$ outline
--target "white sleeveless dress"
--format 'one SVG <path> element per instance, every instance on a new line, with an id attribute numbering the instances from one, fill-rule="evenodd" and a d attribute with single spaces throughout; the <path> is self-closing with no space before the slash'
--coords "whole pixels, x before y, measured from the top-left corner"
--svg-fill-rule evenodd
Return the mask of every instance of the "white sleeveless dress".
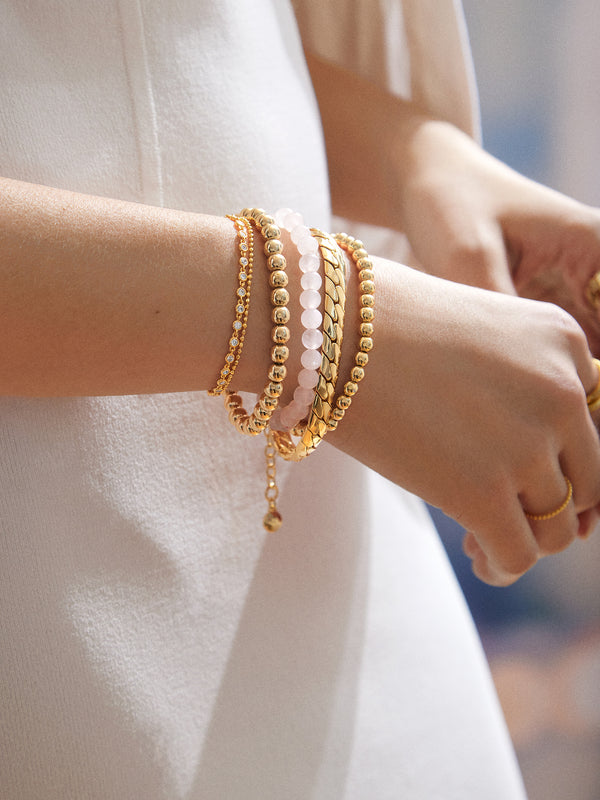
<path id="1" fill-rule="evenodd" d="M 263 533 L 263 442 L 246 441 L 228 425 L 221 402 L 200 393 L 153 396 L 58 399 L 0 398 L 0 796 L 5 800 L 267 800 L 510 800 L 523 798 L 521 782 L 476 635 L 422 503 L 324 444 L 306 463 L 279 469 L 284 527 L 276 536 Z M 313 224 L 330 227 L 325 159 L 317 113 L 292 8 L 286 0 L 109 0 L 7 0 L 0 5 L 0 175 L 74 190 L 221 215 L 251 205 L 296 207 Z M 309 37 L 313 18 L 307 2 L 300 15 Z"/>

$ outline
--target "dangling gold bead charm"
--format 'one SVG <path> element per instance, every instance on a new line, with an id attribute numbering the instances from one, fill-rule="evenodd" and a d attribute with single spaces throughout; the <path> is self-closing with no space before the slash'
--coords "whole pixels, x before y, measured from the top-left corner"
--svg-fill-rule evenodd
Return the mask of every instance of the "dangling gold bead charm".
<path id="1" fill-rule="evenodd" d="M 268 503 L 268 510 L 263 519 L 263 526 L 267 532 L 272 533 L 278 531 L 282 524 L 282 515 L 277 511 L 276 503 L 279 493 L 276 481 L 276 452 L 272 431 L 265 429 L 266 443 L 264 450 L 266 461 L 266 468 L 267 486 L 265 492 L 265 497 Z"/>
<path id="2" fill-rule="evenodd" d="M 267 513 L 263 519 L 263 526 L 267 532 L 271 532 L 270 533 L 278 531 L 282 524 L 282 518 L 280 514 L 277 510 L 272 510 Z"/>

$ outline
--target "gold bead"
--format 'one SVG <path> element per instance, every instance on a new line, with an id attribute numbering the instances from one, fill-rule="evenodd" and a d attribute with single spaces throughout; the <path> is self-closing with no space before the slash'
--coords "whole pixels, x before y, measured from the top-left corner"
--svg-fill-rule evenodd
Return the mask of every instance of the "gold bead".
<path id="1" fill-rule="evenodd" d="M 270 412 L 271 412 L 277 407 L 278 403 L 277 399 L 268 396 L 263 393 L 259 400 L 258 405 L 262 408 Z"/>
<path id="2" fill-rule="evenodd" d="M 265 242 L 264 247 L 264 251 L 267 256 L 269 256 L 282 253 L 283 249 L 283 243 L 278 239 L 270 239 Z"/>
<path id="3" fill-rule="evenodd" d="M 261 216 L 265 215 L 266 212 L 262 209 L 258 208 L 254 208 L 249 210 L 248 214 L 243 216 L 248 216 L 255 221 L 259 220 Z"/>
<path id="4" fill-rule="evenodd" d="M 282 382 L 271 381 L 264 390 L 265 395 L 272 398 L 277 398 L 281 396 L 283 389 Z"/>
<path id="5" fill-rule="evenodd" d="M 363 308 L 368 307 L 373 307 L 375 303 L 373 294 L 362 294 L 361 297 L 361 304 Z"/>
<path id="6" fill-rule="evenodd" d="M 272 348 L 271 354 L 271 358 L 273 362 L 277 364 L 281 364 L 285 362 L 289 355 L 289 348 L 284 345 L 277 345 Z"/>
<path id="7" fill-rule="evenodd" d="M 368 363 L 369 358 L 368 354 L 361 351 L 356 354 L 355 359 L 356 364 L 361 367 L 365 367 Z"/>
<path id="8" fill-rule="evenodd" d="M 257 217 L 255 218 L 261 229 L 265 226 L 276 223 L 273 217 L 262 210 L 258 209 L 259 213 Z"/>
<path id="9" fill-rule="evenodd" d="M 367 257 L 363 257 L 358 260 L 357 265 L 360 270 L 367 269 L 372 270 L 374 265 L 372 260 Z"/>
<path id="10" fill-rule="evenodd" d="M 278 531 L 282 524 L 282 519 L 281 515 L 278 511 L 274 510 L 270 510 L 263 519 L 263 526 L 267 532 L 271 532 L 270 533 Z"/>
<path id="11" fill-rule="evenodd" d="M 232 394 L 227 397 L 225 404 L 226 409 L 230 410 L 230 411 L 235 409 L 239 407 L 243 403 L 241 396 L 236 394 Z"/>
<path id="12" fill-rule="evenodd" d="M 285 306 L 276 306 L 272 311 L 272 320 L 275 324 L 280 325 L 284 325 L 288 323 L 290 319 L 290 314 L 289 309 Z"/>
<path id="13" fill-rule="evenodd" d="M 290 333 L 289 329 L 285 326 L 277 326 L 272 333 L 272 340 L 278 344 L 283 344 L 290 340 Z"/>
<path id="14" fill-rule="evenodd" d="M 257 419 L 268 421 L 271 416 L 271 412 L 263 408 L 258 404 L 253 413 Z"/>
<path id="15" fill-rule="evenodd" d="M 339 408 L 333 408 L 331 414 L 331 419 L 338 421 L 342 419 L 344 416 L 345 412 L 343 409 Z"/>
<path id="16" fill-rule="evenodd" d="M 285 365 L 281 364 L 273 364 L 269 371 L 268 376 L 271 381 L 283 381 L 287 374 L 287 369 Z"/>
<path id="17" fill-rule="evenodd" d="M 360 270 L 359 275 L 359 281 L 374 281 L 374 274 L 373 270 L 365 268 Z"/>
<path id="18" fill-rule="evenodd" d="M 359 343 L 359 347 L 362 352 L 367 352 L 373 349 L 373 340 L 369 337 L 362 337 Z"/>
<path id="19" fill-rule="evenodd" d="M 276 254 L 269 257 L 267 261 L 268 268 L 271 270 L 280 270 L 286 267 L 286 261 L 284 257 L 280 254 Z"/>
<path id="20" fill-rule="evenodd" d="M 285 271 L 281 270 L 275 270 L 269 274 L 269 281 L 270 285 L 274 288 L 283 287 L 287 286 L 288 282 L 288 277 Z"/>
<path id="21" fill-rule="evenodd" d="M 375 288 L 373 281 L 367 280 L 362 280 L 359 288 L 361 293 L 366 294 L 374 294 Z"/>
<path id="22" fill-rule="evenodd" d="M 276 306 L 286 306 L 289 302 L 290 298 L 289 293 L 285 288 L 277 288 L 272 292 L 271 296 L 272 304 Z"/>
<path id="23" fill-rule="evenodd" d="M 275 224 L 271 223 L 264 226 L 261 232 L 264 238 L 268 240 L 274 240 L 278 239 L 281 233 L 279 227 Z"/>
<path id="24" fill-rule="evenodd" d="M 350 397 L 354 396 L 358 391 L 358 384 L 352 381 L 348 381 L 344 387 L 344 392 Z"/>
<path id="25" fill-rule="evenodd" d="M 374 327 L 372 323 L 368 322 L 363 322 L 360 326 L 360 332 L 362 336 L 372 336 L 374 331 Z"/>
<path id="26" fill-rule="evenodd" d="M 364 249 L 364 245 L 362 241 L 358 239 L 353 239 L 349 245 L 350 249 L 354 252 L 361 249 Z"/>
<path id="27" fill-rule="evenodd" d="M 243 408 L 237 408 L 230 411 L 229 416 L 230 420 L 235 423 L 243 418 L 247 416 L 247 414 Z"/>
<path id="28" fill-rule="evenodd" d="M 336 404 L 340 409 L 347 410 L 350 406 L 352 402 L 351 397 L 344 395 L 340 395 L 337 399 Z"/>
<path id="29" fill-rule="evenodd" d="M 360 311 L 360 315 L 361 319 L 365 322 L 370 322 L 374 319 L 375 313 L 374 315 L 374 310 L 370 307 L 363 307 Z"/>
<path id="30" fill-rule="evenodd" d="M 268 423 L 252 419 L 248 424 L 243 432 L 244 432 L 248 435 L 256 436 L 260 434 L 265 428 Z"/>
<path id="31" fill-rule="evenodd" d="M 363 368 L 358 366 L 354 366 L 351 371 L 351 377 L 354 382 L 360 382 L 364 378 L 365 372 Z"/>
<path id="32" fill-rule="evenodd" d="M 360 259 L 368 258 L 368 254 L 364 247 L 360 247 L 355 249 L 353 248 L 352 256 L 357 263 Z"/>

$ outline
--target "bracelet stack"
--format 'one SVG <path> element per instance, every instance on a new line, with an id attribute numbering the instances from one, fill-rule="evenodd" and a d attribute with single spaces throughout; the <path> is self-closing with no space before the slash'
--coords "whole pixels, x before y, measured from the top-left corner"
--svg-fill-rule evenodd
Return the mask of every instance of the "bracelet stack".
<path id="1" fill-rule="evenodd" d="M 363 379 L 373 345 L 374 295 L 374 276 L 373 263 L 361 242 L 345 234 L 331 235 L 305 225 L 302 216 L 288 209 L 282 209 L 272 216 L 257 208 L 245 208 L 237 215 L 230 215 L 238 235 L 238 285 L 235 298 L 235 316 L 223 367 L 209 395 L 224 395 L 230 421 L 240 433 L 252 436 L 264 433 L 267 439 L 265 448 L 267 485 L 265 496 L 269 507 L 262 524 L 267 531 L 277 531 L 283 519 L 277 509 L 276 456 L 292 461 L 300 461 L 312 453 L 328 432 L 335 429 L 343 419 Z M 267 261 L 267 278 L 270 292 L 272 324 L 270 350 L 271 361 L 266 384 L 251 414 L 245 410 L 241 396 L 229 388 L 240 360 L 247 327 L 256 244 L 254 238 L 260 238 Z M 290 352 L 290 297 L 288 286 L 287 261 L 282 240 L 282 230 L 292 242 L 284 246 L 297 248 L 302 290 L 298 299 L 303 327 L 301 365 L 291 401 L 279 409 L 287 371 L 286 363 Z M 358 269 L 360 300 L 358 335 L 354 338 L 358 345 L 350 375 L 345 376 L 342 391 L 336 395 L 344 338 L 347 258 L 346 253 Z"/>

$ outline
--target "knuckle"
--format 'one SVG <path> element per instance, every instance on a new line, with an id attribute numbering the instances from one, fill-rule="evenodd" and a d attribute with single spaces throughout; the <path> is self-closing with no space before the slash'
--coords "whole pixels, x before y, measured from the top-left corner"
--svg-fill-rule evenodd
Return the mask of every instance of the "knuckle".
<path id="1" fill-rule="evenodd" d="M 538 553 L 537 548 L 518 547 L 508 551 L 503 556 L 499 564 L 503 571 L 507 573 L 511 576 L 518 576 L 523 574 L 533 567 L 538 562 Z"/>
<path id="2" fill-rule="evenodd" d="M 452 267 L 457 266 L 463 271 L 477 271 L 495 261 L 497 257 L 497 244 L 491 240 L 491 238 L 483 233 L 479 233 L 467 239 L 463 239 L 454 243 L 448 255 L 448 265 Z"/>
<path id="3" fill-rule="evenodd" d="M 562 525 L 556 530 L 544 532 L 544 531 L 535 534 L 540 550 L 540 555 L 551 555 L 559 553 L 568 548 L 575 538 L 577 532 L 574 526 L 567 526 Z"/>

